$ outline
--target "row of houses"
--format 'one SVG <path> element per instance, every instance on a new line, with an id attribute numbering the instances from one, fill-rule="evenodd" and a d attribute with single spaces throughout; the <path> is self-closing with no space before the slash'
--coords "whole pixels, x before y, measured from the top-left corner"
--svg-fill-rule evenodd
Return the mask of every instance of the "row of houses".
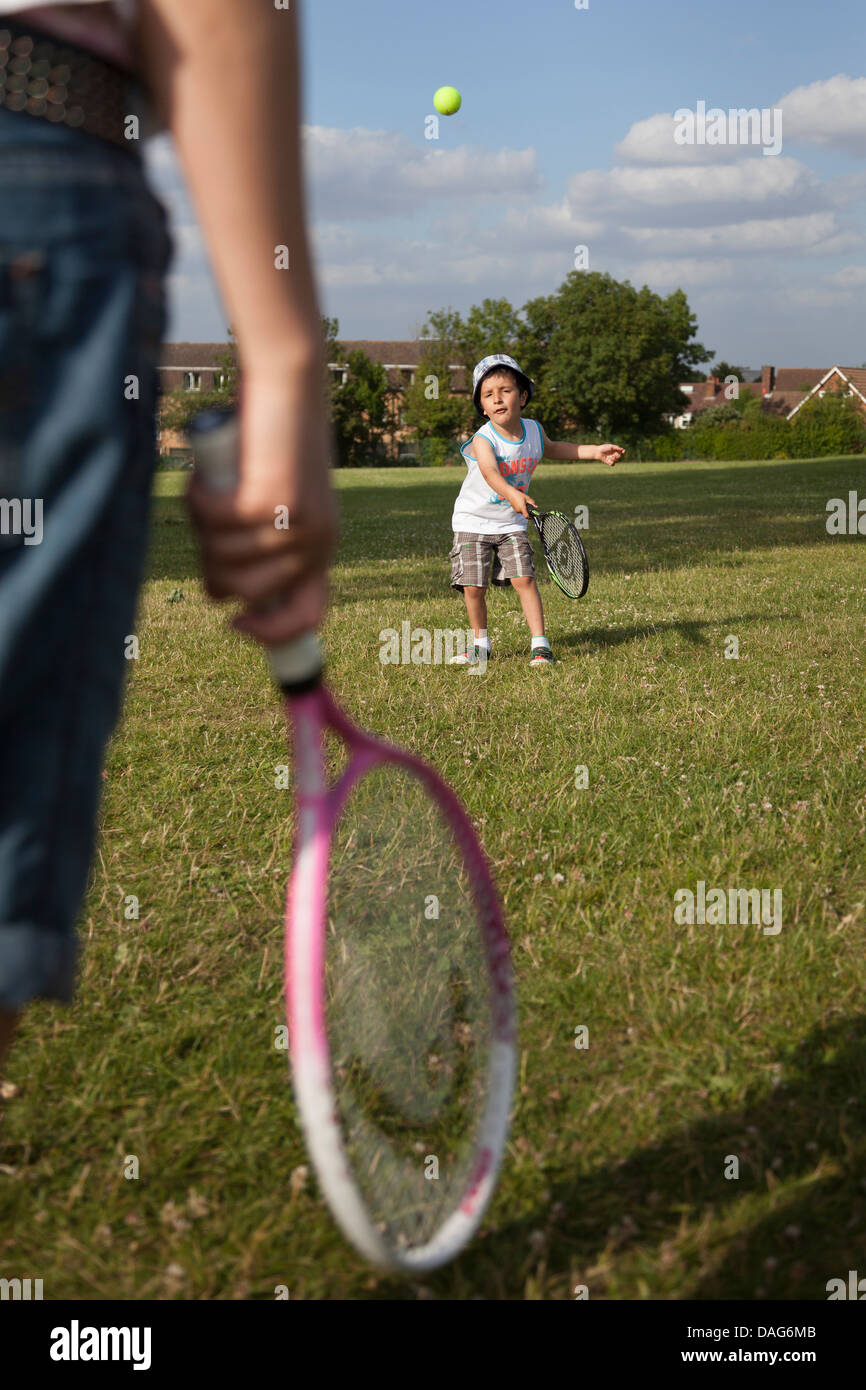
<path id="1" fill-rule="evenodd" d="M 790 420 L 808 399 L 833 391 L 851 397 L 866 416 L 866 369 L 836 366 L 815 368 L 779 368 L 764 365 L 759 378 L 738 384 L 737 391 L 760 397 L 765 411 Z M 400 394 L 413 381 L 425 346 L 423 340 L 353 340 L 340 343 L 347 355 L 358 348 L 385 368 L 389 386 L 388 425 L 385 435 L 385 447 L 394 459 L 412 454 Z M 163 343 L 159 370 L 161 391 L 164 395 L 179 389 L 202 393 L 220 389 L 225 380 L 221 364 L 227 350 L 227 343 Z M 704 380 L 679 383 L 690 404 L 680 415 L 668 417 L 677 428 L 685 428 L 710 406 L 724 405 L 729 399 L 730 386 L 712 375 Z M 159 428 L 160 453 L 187 458 L 190 451 L 183 434 L 166 428 Z M 451 366 L 450 390 L 456 394 L 469 394 L 471 379 L 461 364 Z M 346 363 L 334 362 L 328 364 L 336 383 L 346 381 Z"/>
<path id="2" fill-rule="evenodd" d="M 856 406 L 866 415 L 866 368 L 843 367 L 838 365 L 816 368 L 777 368 L 765 365 L 758 380 L 738 383 L 736 388 L 740 396 L 750 394 L 761 398 L 763 409 L 768 413 L 791 421 L 808 399 L 821 397 L 833 392 L 852 398 Z M 689 407 L 681 414 L 669 419 L 678 428 L 686 428 L 704 410 L 712 406 L 720 406 L 729 402 L 731 386 L 718 378 L 710 376 L 703 381 L 680 383 L 680 390 L 689 397 Z"/>
<path id="3" fill-rule="evenodd" d="M 388 423 L 384 438 L 385 447 L 392 457 L 411 456 L 412 448 L 408 441 L 410 432 L 405 422 L 400 393 L 413 382 L 425 345 L 422 340 L 340 340 L 347 356 L 359 348 L 373 361 L 384 367 L 390 389 L 387 402 Z M 184 343 L 163 343 L 159 371 L 161 393 L 165 394 L 178 390 L 206 392 L 220 389 L 224 384 L 224 373 L 219 364 L 224 358 L 228 347 L 226 343 Z M 183 433 L 161 428 L 158 435 L 160 453 L 187 458 L 190 452 Z M 461 364 L 451 366 L 450 392 L 468 395 L 472 378 Z M 330 362 L 328 368 L 336 384 L 343 384 L 347 378 L 346 362 Z"/>

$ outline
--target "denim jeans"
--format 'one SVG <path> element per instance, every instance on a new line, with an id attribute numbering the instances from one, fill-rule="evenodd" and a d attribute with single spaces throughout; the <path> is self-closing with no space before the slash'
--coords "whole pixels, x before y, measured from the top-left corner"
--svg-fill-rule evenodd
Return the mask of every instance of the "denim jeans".
<path id="1" fill-rule="evenodd" d="M 134 632 L 135 609 L 145 556 L 155 445 L 158 352 L 165 328 L 164 277 L 173 252 L 165 210 L 146 184 L 141 157 L 84 133 L 0 108 L 0 1007 L 17 1008 L 33 998 L 72 999 L 77 951 L 75 923 L 85 890 L 96 831 L 103 756 L 119 711 L 125 666 L 125 638 Z"/>

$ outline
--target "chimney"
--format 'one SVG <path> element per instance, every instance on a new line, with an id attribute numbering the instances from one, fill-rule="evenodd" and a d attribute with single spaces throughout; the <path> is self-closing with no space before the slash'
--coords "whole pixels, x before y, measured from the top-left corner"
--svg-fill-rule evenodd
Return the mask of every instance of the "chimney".
<path id="1" fill-rule="evenodd" d="M 762 394 L 769 394 L 773 392 L 775 383 L 775 366 L 765 365 L 762 368 L 761 382 Z"/>

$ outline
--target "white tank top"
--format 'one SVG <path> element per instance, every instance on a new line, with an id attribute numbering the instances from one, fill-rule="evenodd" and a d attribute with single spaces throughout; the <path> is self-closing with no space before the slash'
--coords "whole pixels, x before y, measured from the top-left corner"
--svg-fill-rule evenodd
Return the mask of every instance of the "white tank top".
<path id="1" fill-rule="evenodd" d="M 467 474 L 455 503 L 452 519 L 452 530 L 480 534 L 503 534 L 513 531 L 527 531 L 527 521 L 491 489 L 481 473 L 476 460 L 470 452 L 473 439 L 460 446 L 467 467 Z M 540 425 L 534 420 L 522 419 L 523 437 L 518 442 L 506 439 L 489 419 L 476 433 L 486 438 L 492 446 L 500 473 L 511 486 L 526 493 L 535 468 L 542 458 L 544 450 Z"/>

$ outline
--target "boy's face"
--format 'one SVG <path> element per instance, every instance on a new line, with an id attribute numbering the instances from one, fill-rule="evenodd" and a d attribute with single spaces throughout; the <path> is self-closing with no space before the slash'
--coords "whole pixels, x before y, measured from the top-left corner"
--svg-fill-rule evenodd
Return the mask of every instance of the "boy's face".
<path id="1" fill-rule="evenodd" d="M 480 403 L 482 411 L 495 423 L 508 427 L 519 422 L 521 408 L 526 404 L 527 392 L 520 389 L 515 379 L 509 372 L 492 372 L 483 380 L 480 391 Z"/>

